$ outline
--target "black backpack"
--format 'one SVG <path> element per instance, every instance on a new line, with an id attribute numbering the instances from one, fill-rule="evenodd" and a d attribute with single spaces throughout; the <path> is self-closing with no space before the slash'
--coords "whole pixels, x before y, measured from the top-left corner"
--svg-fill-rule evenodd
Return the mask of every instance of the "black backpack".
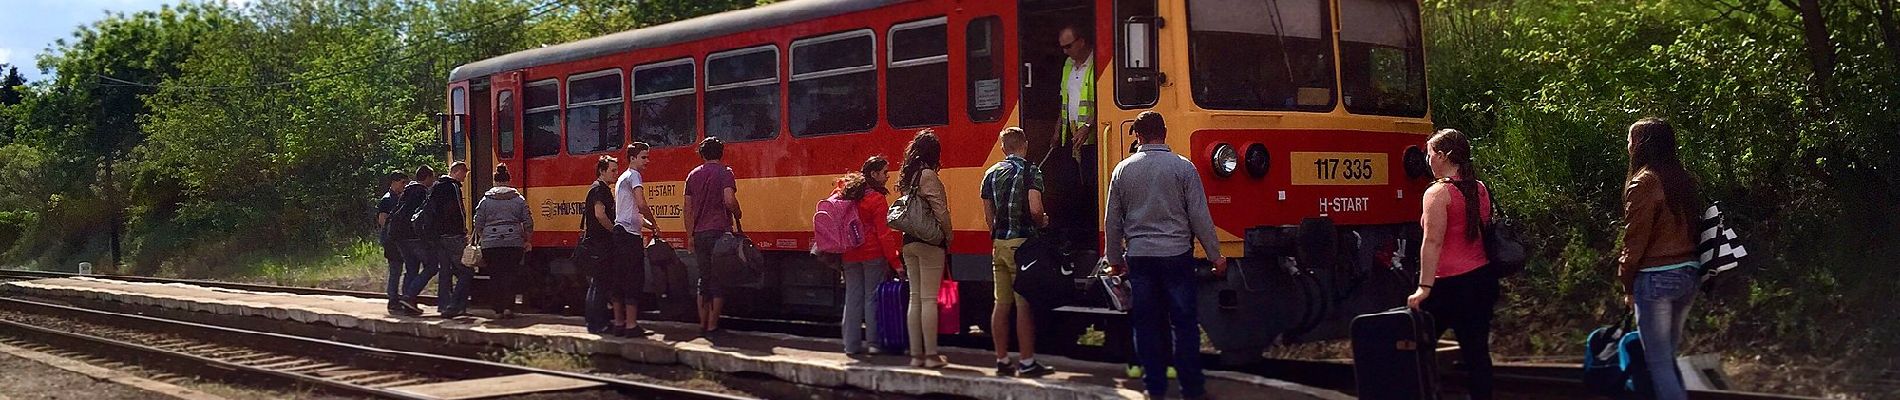
<path id="1" fill-rule="evenodd" d="M 427 191 L 418 183 L 409 183 L 398 197 L 398 208 L 391 213 L 390 219 L 386 225 L 389 236 L 392 240 L 401 240 L 416 239 L 420 237 L 420 233 L 413 221 L 418 211 L 426 208 Z M 409 201 L 412 195 L 421 196 L 423 200 L 412 203 Z"/>
<path id="2" fill-rule="evenodd" d="M 425 197 L 416 210 L 410 211 L 407 218 L 412 228 L 416 235 L 425 237 L 431 235 L 435 232 L 434 219 L 436 200 L 433 195 L 432 187 L 430 191 L 425 191 Z"/>

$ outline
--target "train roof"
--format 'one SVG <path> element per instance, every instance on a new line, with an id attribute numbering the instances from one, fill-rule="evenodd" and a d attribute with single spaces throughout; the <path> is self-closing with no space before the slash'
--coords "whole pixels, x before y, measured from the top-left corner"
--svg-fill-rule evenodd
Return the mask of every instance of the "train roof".
<path id="1" fill-rule="evenodd" d="M 746 9 L 730 11 L 644 28 L 625 31 L 562 44 L 523 50 L 462 65 L 451 71 L 448 81 L 456 82 L 507 71 L 552 64 L 590 59 L 638 49 L 660 47 L 751 30 L 773 27 L 871 9 L 910 0 L 789 0 Z"/>

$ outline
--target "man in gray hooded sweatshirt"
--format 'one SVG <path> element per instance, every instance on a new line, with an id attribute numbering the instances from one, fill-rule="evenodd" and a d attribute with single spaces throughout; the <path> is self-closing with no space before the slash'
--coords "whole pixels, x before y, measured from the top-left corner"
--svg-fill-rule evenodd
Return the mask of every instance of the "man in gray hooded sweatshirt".
<path id="1" fill-rule="evenodd" d="M 502 283 L 489 286 L 493 309 L 499 318 L 511 318 L 515 299 L 521 290 L 517 282 L 522 282 L 525 277 L 521 276 L 524 268 L 522 261 L 525 251 L 532 248 L 530 240 L 533 228 L 533 220 L 526 202 L 516 189 L 508 186 L 511 179 L 506 164 L 497 164 L 493 173 L 494 187 L 486 192 L 475 208 L 473 224 L 476 230 L 475 239 L 482 249 L 483 263 L 492 281 Z"/>

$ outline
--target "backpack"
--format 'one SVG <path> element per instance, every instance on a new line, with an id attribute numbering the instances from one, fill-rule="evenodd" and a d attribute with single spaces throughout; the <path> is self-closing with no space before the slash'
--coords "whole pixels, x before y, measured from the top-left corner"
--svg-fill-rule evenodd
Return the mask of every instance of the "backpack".
<path id="1" fill-rule="evenodd" d="M 1586 341 L 1586 352 L 1582 367 L 1582 380 L 1586 388 L 1595 394 L 1615 399 L 1648 399 L 1654 396 L 1653 384 L 1647 368 L 1640 332 L 1633 325 L 1633 315 L 1625 314 L 1619 322 L 1597 328 L 1588 335 Z"/>
<path id="2" fill-rule="evenodd" d="M 425 198 L 417 209 L 412 211 L 407 217 L 408 221 L 411 226 L 414 233 L 418 236 L 426 237 L 433 236 L 436 230 L 434 224 L 434 211 L 436 200 L 432 194 L 432 189 L 425 193 Z"/>
<path id="3" fill-rule="evenodd" d="M 425 208 L 426 198 L 426 189 L 419 189 L 420 183 L 411 183 L 406 185 L 401 195 L 398 196 L 398 208 L 391 213 L 390 219 L 386 224 L 389 237 L 394 240 L 402 240 L 417 239 L 422 235 L 415 229 L 416 225 L 412 221 L 418 210 Z M 412 208 L 403 198 L 408 196 L 411 190 L 424 190 L 419 193 L 425 200 L 417 203 Z"/>
<path id="4" fill-rule="evenodd" d="M 857 201 L 843 199 L 838 195 L 834 195 L 818 202 L 812 220 L 814 232 L 813 246 L 816 253 L 842 254 L 861 245 L 865 242 L 864 231 L 858 212 Z"/>

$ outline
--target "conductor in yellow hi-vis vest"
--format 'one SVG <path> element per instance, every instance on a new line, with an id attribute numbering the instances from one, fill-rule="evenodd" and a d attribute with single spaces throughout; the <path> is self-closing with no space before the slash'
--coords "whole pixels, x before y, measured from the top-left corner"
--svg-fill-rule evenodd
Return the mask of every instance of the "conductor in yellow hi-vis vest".
<path id="1" fill-rule="evenodd" d="M 1066 57 L 1062 70 L 1061 113 L 1056 144 L 1060 146 L 1070 146 L 1074 158 L 1078 164 L 1079 180 L 1088 193 L 1096 193 L 1098 172 L 1095 127 L 1095 81 L 1092 43 L 1082 31 L 1072 24 L 1059 30 L 1058 43 Z"/>

